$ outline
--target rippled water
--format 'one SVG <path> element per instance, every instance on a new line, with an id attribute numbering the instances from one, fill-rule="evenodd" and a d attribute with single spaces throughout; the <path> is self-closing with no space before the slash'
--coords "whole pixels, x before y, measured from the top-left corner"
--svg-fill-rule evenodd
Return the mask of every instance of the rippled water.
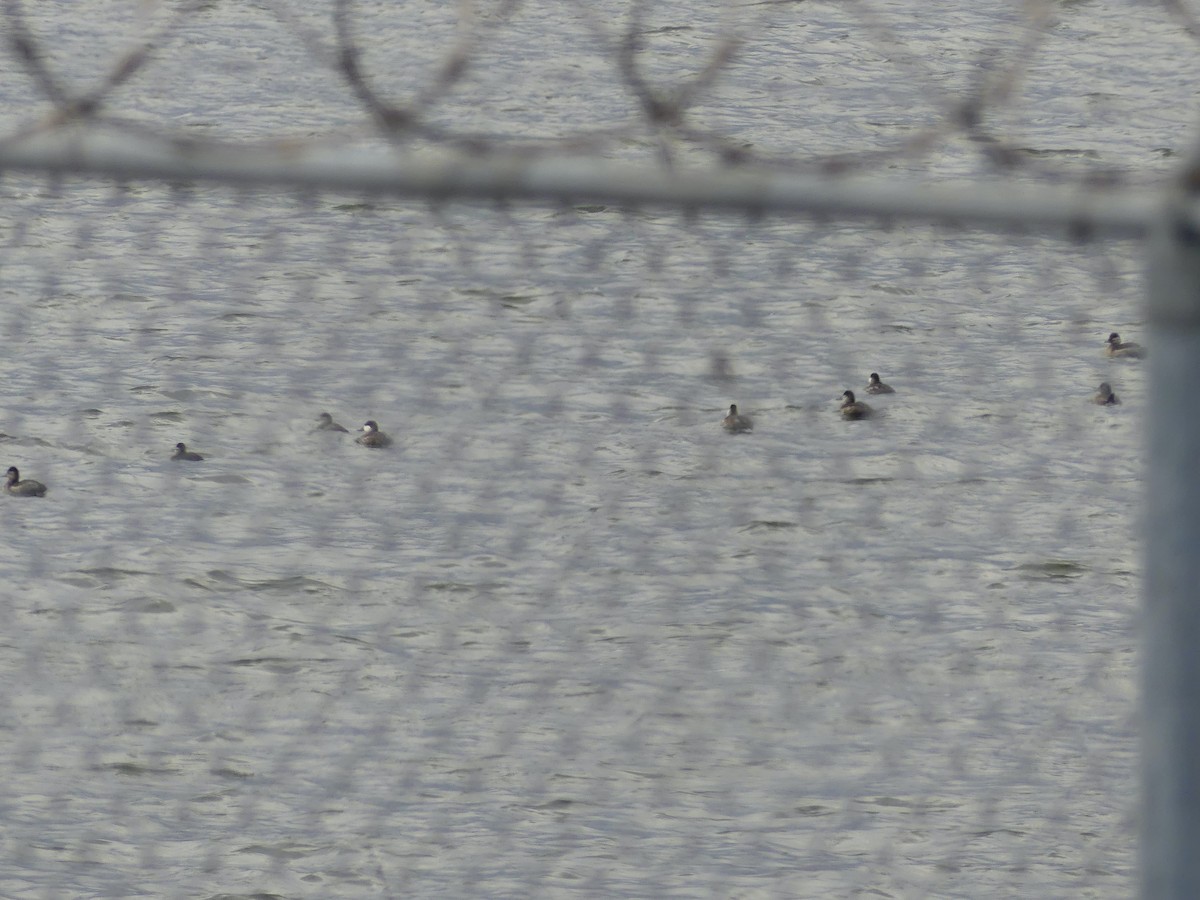
<path id="1" fill-rule="evenodd" d="M 10 864 L 0 868 L 4 896 L 806 896 L 1129 895 L 1133 862 L 1132 628 L 1137 599 L 1143 367 L 1100 354 L 1109 330 L 1141 340 L 1138 248 L 902 226 L 890 228 L 608 209 L 429 208 L 376 199 L 9 180 L 3 190 L 4 459 L 51 486 L 45 501 L 4 498 L 3 760 Z M 740 139 L 793 152 L 847 149 L 919 126 L 937 105 L 920 69 L 952 91 L 1012 19 L 952 5 L 920 20 L 883 7 L 917 61 L 880 63 L 879 44 L 835 6 L 772 9 L 702 114 Z M 1158 57 L 1126 47 L 1119 6 L 1080 4 L 1063 10 L 1048 39 L 1067 58 L 1041 57 L 1007 132 L 1029 134 L 1030 151 L 1161 175 L 1182 135 L 1157 73 Z M 591 102 L 598 122 L 625 121 L 628 97 L 604 80 L 586 28 L 560 23 L 535 4 L 478 52 L 491 68 L 436 110 L 450 124 L 552 137 Z M 193 22 L 179 50 L 214 54 L 204 107 L 171 92 L 183 63 L 127 95 L 242 135 L 275 131 L 295 110 L 273 103 L 271 71 L 304 61 L 258 11 L 217 5 Z M 420 33 L 383 42 L 389 7 L 361 11 L 382 82 L 404 83 Z M 665 6 L 655 29 L 664 68 L 704 48 L 705 23 Z M 305 72 L 295 81 L 312 124 L 357 120 L 328 79 Z M 868 422 L 843 422 L 836 401 L 875 370 L 898 389 Z M 351 428 L 376 418 L 398 446 L 375 452 L 311 427 L 324 409 Z M 718 424 L 731 401 L 755 418 L 754 434 L 729 437 Z M 953 174 L 979 166 L 951 146 L 919 170 Z M 1124 404 L 1102 409 L 1087 402 L 1100 380 L 1111 381 Z M 883 71 L 896 101 L 887 122 L 873 118 Z M 207 457 L 195 465 L 167 460 L 180 439 Z M 547 84 L 564 86 L 540 121 L 531 114 Z M 611 152 L 644 153 L 643 136 Z"/>

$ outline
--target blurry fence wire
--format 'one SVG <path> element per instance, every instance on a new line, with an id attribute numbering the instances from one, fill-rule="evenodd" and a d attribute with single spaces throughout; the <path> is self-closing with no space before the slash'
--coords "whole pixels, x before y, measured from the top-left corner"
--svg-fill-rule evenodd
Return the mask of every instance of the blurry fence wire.
<path id="1" fill-rule="evenodd" d="M 1 764 L 6 825 L 0 895 L 49 896 L 1126 896 L 1135 891 L 1135 640 L 1147 361 L 1104 355 L 1108 333 L 1145 342 L 1141 242 L 1184 169 L 1200 65 L 1190 4 L 759 3 L 156 3 L 0 6 L 0 212 L 5 464 L 48 486 L 47 496 L 3 498 Z M 355 443 L 367 419 L 394 439 L 384 450 Z M 839 413 L 846 389 L 875 409 L 864 421 Z M 728 435 L 720 424 L 735 403 L 754 431 Z M 351 433 L 314 428 L 325 411 Z M 170 460 L 180 441 L 204 460 Z M 1122 403 L 1092 402 L 1103 381 Z M 868 394 L 872 371 L 896 390 Z"/>

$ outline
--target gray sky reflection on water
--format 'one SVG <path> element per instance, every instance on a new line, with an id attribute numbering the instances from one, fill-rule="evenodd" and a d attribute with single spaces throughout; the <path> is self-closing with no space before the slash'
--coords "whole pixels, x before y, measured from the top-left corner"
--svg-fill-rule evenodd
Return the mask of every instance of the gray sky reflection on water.
<path id="1" fill-rule="evenodd" d="M 159 186 L 45 185 L 6 180 L 7 259 L 5 459 L 51 487 L 44 501 L 5 498 L 8 727 L 0 745 L 21 857 L 0 878 L 6 896 L 54 889 L 81 894 L 274 892 L 287 897 L 407 892 L 527 896 L 530 890 L 629 896 L 740 892 L 839 897 L 865 889 L 962 897 L 988 887 L 1050 897 L 1068 887 L 1128 896 L 1132 856 L 1132 617 L 1136 605 L 1144 368 L 1100 354 L 1109 330 L 1141 340 L 1137 249 L 901 227 L 677 216 L 659 211 L 498 209 L 191 190 L 186 201 Z M 739 67 L 716 96 L 752 141 L 853 145 L 877 58 L 839 43 L 845 68 L 864 82 L 780 116 L 779 88 Z M 1139 102 L 1136 84 L 1093 106 L 1086 138 L 1050 115 L 1029 126 L 1034 150 L 1090 147 L 1104 159 L 1178 141 L 1174 133 L 1129 137 L 1109 108 Z M 836 402 L 876 370 L 897 389 L 866 422 L 843 422 Z M 324 410 L 352 429 L 375 418 L 397 443 L 379 452 L 311 428 Z M 718 423 L 732 401 L 756 420 L 753 434 L 726 436 Z M 318 122 L 351 115 L 329 95 L 305 100 Z M 1087 402 L 1101 379 L 1111 381 L 1125 403 L 1105 410 Z M 272 88 L 228 71 L 252 110 Z M 166 458 L 179 440 L 207 458 L 184 469 Z M 949 150 L 928 165 L 971 168 Z M 600 113 L 611 117 L 627 100 L 612 92 Z M 510 128 L 533 109 L 514 102 Z"/>

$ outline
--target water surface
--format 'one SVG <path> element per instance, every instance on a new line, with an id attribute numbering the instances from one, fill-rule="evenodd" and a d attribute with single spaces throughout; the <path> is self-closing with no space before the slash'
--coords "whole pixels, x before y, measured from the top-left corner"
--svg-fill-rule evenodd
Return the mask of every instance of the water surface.
<path id="1" fill-rule="evenodd" d="M 1133 868 L 1133 625 L 1138 593 L 1144 368 L 1100 353 L 1109 330 L 1142 340 L 1138 248 L 904 225 L 890 227 L 609 208 L 434 207 L 375 198 L 8 179 L 3 184 L 4 459 L 51 486 L 45 501 L 4 500 L 3 760 L 10 864 L 0 871 L 5 896 L 531 896 L 1129 895 Z M 753 12 L 753 40 L 696 111 L 702 126 L 767 151 L 801 156 L 886 147 L 941 117 L 988 50 L 1011 60 L 1010 15 L 954 6 L 917 18 L 904 3 L 881 7 L 907 56 L 885 61 L 868 26 L 832 6 L 804 3 Z M 1113 166 L 1135 181 L 1162 177 L 1183 140 L 1177 82 L 1160 78 L 1174 40 L 1168 24 L 1127 23 L 1119 6 L 1082 3 L 1062 10 L 1002 129 L 1065 167 Z M 362 113 L 265 8 L 213 6 L 188 21 L 153 72 L 116 98 L 132 114 L 230 138 L 337 133 Z M 429 112 L 444 125 L 500 140 L 557 139 L 572 131 L 638 120 L 594 29 L 535 4 L 495 23 L 469 78 Z M 366 7 L 358 26 L 383 90 L 401 91 L 452 31 L 433 11 L 401 30 L 390 7 Z M 703 57 L 729 19 L 663 5 L 647 28 L 656 78 Z M 894 164 L 935 178 L 983 171 L 981 156 L 951 140 L 928 155 L 902 154 Z M 897 389 L 867 422 L 843 422 L 836 401 L 875 370 Z M 324 410 L 351 428 L 376 418 L 397 446 L 376 452 L 311 427 Z M 109 54 L 76 54 L 85 33 L 63 31 L 61 64 L 81 79 Z M 605 154 L 652 159 L 656 140 L 634 127 Z M 756 420 L 752 435 L 727 436 L 718 424 L 732 401 Z M 1117 409 L 1088 403 L 1101 379 L 1125 400 Z M 207 456 L 194 466 L 167 460 L 179 440 Z"/>

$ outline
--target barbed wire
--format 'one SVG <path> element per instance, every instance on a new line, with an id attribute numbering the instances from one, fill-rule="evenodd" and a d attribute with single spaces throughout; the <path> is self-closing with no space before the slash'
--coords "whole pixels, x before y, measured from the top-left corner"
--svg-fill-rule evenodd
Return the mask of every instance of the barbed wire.
<path id="1" fill-rule="evenodd" d="M 1086 154 L 1032 149 L 1022 130 L 1032 110 L 1029 88 L 1054 69 L 1054 36 L 1078 13 L 1044 0 L 988 12 L 995 37 L 936 60 L 928 54 L 928 36 L 899 15 L 907 11 L 859 1 L 836 5 L 839 27 L 858 26 L 843 36 L 869 43 L 881 61 L 878 71 L 849 74 L 875 86 L 875 112 L 891 109 L 898 122 L 892 127 L 859 130 L 860 146 L 795 148 L 746 137 L 739 92 L 754 91 L 768 98 L 764 118 L 798 115 L 838 87 L 828 72 L 830 7 L 817 3 L 715 3 L 692 11 L 684 36 L 656 5 L 639 0 L 625 4 L 622 18 L 602 21 L 598 9 L 576 2 L 549 7 L 517 0 L 463 1 L 440 10 L 436 31 L 444 40 L 425 49 L 420 65 L 384 63 L 380 50 L 387 34 L 403 27 L 407 11 L 338 0 L 323 8 L 302 10 L 279 0 L 254 7 L 268 27 L 299 49 L 298 67 L 326 74 L 326 88 L 340 87 L 363 115 L 355 124 L 331 123 L 305 135 L 275 131 L 255 140 L 281 150 L 376 140 L 392 146 L 450 148 L 482 157 L 498 152 L 629 158 L 631 144 L 651 152 L 646 162 L 666 167 L 702 160 L 724 166 L 813 171 L 827 175 L 868 173 L 895 166 L 918 167 L 954 145 L 984 174 L 1120 183 L 1132 167 Z M 173 66 L 216 64 L 196 48 L 212 6 L 203 2 L 144 4 L 115 49 L 82 88 L 45 8 L 4 0 L 2 16 L 9 53 L 44 112 L 4 130 L 3 142 L 70 127 L 167 138 L 181 146 L 221 143 L 159 116 L 132 109 L 129 98 Z M 546 97 L 587 84 L 615 85 L 627 104 L 604 112 L 607 123 L 587 124 L 588 112 L 554 122 L 553 134 L 535 138 L 523 121 L 491 115 L 497 127 L 479 128 L 464 111 L 485 109 L 495 95 L 492 53 L 539 28 L 548 29 L 546 40 L 568 42 L 562 49 L 588 70 L 549 70 L 534 59 L 504 86 L 528 90 L 535 83 Z M 1174 24 L 1182 48 L 1195 44 L 1195 14 L 1179 0 L 1161 3 L 1162 25 Z M 204 70 L 171 73 L 200 84 Z M 252 79 L 261 67 L 251 62 L 246 77 Z M 1093 101 L 1079 97 L 1081 110 Z"/>

